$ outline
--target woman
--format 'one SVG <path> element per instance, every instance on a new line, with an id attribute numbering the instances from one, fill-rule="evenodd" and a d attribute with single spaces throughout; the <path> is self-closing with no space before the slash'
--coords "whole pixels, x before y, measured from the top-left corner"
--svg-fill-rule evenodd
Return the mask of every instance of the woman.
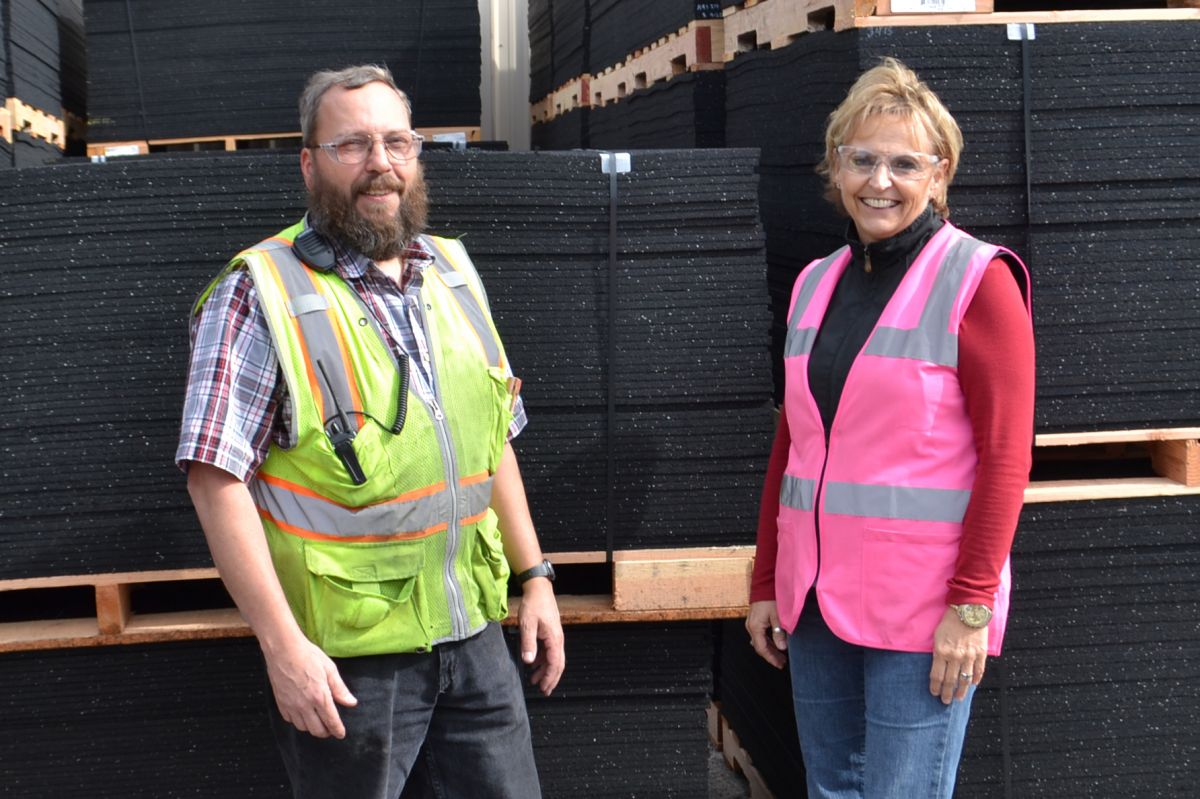
<path id="1" fill-rule="evenodd" d="M 983 676 L 988 655 L 999 654 L 1008 607 L 1008 556 L 1030 468 L 1033 402 L 1033 343 L 1027 270 L 1012 252 L 971 238 L 948 222 L 947 191 L 962 151 L 962 132 L 935 94 L 901 63 L 887 59 L 861 76 L 829 119 L 820 173 L 827 179 L 826 197 L 849 218 L 847 245 L 803 270 L 792 294 L 785 351 L 785 396 L 764 490 L 747 627 L 756 652 L 778 668 L 789 664 L 809 797 L 951 797 L 974 689 Z"/>

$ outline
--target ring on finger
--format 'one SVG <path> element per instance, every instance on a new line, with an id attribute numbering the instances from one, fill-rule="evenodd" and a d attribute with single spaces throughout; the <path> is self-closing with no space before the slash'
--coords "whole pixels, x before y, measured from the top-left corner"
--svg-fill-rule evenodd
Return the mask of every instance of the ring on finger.
<path id="1" fill-rule="evenodd" d="M 775 626 L 771 628 L 772 634 L 780 634 L 784 632 L 783 628 L 779 626 Z"/>
<path id="2" fill-rule="evenodd" d="M 973 680 L 973 675 L 969 673 L 960 671 L 958 678 L 961 681 L 965 682 Z"/>

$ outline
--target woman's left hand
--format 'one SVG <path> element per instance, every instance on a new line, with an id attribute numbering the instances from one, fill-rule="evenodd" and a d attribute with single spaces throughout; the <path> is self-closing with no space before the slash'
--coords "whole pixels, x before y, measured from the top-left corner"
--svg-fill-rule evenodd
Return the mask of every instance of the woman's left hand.
<path id="1" fill-rule="evenodd" d="M 988 628 L 971 628 L 964 624 L 953 609 L 947 608 L 946 612 L 935 631 L 932 663 L 929 687 L 931 694 L 939 696 L 944 704 L 948 704 L 954 699 L 965 699 L 970 684 L 978 685 L 983 675 L 987 656 L 988 638 Z"/>

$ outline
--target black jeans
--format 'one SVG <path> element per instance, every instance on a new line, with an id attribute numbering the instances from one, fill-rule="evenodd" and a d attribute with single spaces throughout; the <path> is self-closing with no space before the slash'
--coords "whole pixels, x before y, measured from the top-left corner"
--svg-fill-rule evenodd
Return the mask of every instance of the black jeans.
<path id="1" fill-rule="evenodd" d="M 535 799 L 541 795 L 533 755 L 529 724 L 518 672 L 510 656 L 499 625 L 494 622 L 473 638 L 436 646 L 431 653 L 388 655 L 335 659 L 342 678 L 359 702 L 355 708 L 338 707 L 347 731 L 345 739 L 318 739 L 282 721 L 272 698 L 271 722 L 297 799 L 387 799 L 427 797 L 442 799 Z"/>

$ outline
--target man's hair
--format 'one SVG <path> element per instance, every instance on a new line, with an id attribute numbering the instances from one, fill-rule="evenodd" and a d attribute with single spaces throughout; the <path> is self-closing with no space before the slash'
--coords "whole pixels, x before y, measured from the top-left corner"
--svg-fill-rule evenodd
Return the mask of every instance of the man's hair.
<path id="1" fill-rule="evenodd" d="M 826 130 L 825 155 L 817 167 L 817 173 L 826 179 L 825 196 L 840 212 L 844 212 L 839 192 L 833 184 L 832 176 L 837 164 L 837 147 L 845 143 L 868 118 L 884 117 L 921 127 L 929 137 L 935 153 L 947 162 L 947 171 L 937 195 L 930 199 L 935 211 L 944 217 L 948 215 L 946 191 L 955 174 L 963 147 L 962 133 L 956 121 L 934 92 L 910 69 L 896 59 L 887 57 L 878 65 L 862 74 L 855 83 L 842 103 L 830 114 Z"/>
<path id="2" fill-rule="evenodd" d="M 312 139 L 316 126 L 316 119 L 321 100 L 325 92 L 334 87 L 349 89 L 355 89 L 373 82 L 381 82 L 393 89 L 402 101 L 411 119 L 412 110 L 409 98 L 396 84 L 390 71 L 383 66 L 369 64 L 349 67 L 339 70 L 324 70 L 314 73 L 309 79 L 299 99 L 299 113 L 303 143 L 305 147 L 317 145 Z"/>

